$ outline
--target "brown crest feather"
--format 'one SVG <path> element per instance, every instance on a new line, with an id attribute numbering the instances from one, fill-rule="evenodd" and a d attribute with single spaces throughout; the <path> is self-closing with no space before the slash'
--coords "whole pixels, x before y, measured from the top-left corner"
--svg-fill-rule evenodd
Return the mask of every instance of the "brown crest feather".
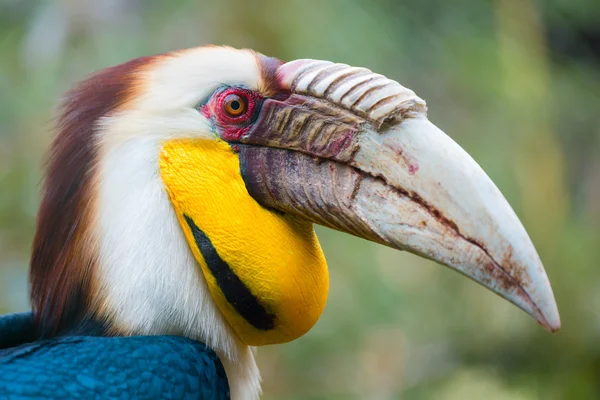
<path id="1" fill-rule="evenodd" d="M 94 187 L 95 170 L 98 154 L 97 148 L 96 127 L 98 120 L 119 108 L 135 94 L 135 73 L 141 67 L 151 62 L 155 57 L 142 57 L 98 72 L 76 86 L 66 94 L 57 125 L 57 134 L 51 146 L 43 188 L 42 200 L 38 215 L 30 268 L 30 281 L 31 299 L 37 325 L 43 336 L 53 336 L 76 328 L 90 316 L 90 293 L 97 256 L 96 244 L 90 229 L 94 216 L 94 206 L 96 195 Z"/>
<path id="2" fill-rule="evenodd" d="M 271 97 L 282 94 L 282 89 L 277 76 L 277 68 L 284 62 L 275 58 L 265 56 L 259 53 L 254 53 L 260 72 L 262 79 L 262 83 L 259 90 L 264 96 Z"/>

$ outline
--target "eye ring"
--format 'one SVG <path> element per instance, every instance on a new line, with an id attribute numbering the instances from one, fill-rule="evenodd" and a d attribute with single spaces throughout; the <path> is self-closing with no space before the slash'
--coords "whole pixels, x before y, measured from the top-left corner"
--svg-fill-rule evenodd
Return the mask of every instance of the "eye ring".
<path id="1" fill-rule="evenodd" d="M 235 93 L 230 93 L 223 99 L 222 106 L 223 111 L 230 117 L 235 118 L 239 117 L 243 115 L 247 112 L 248 108 L 248 100 L 245 96 Z"/>

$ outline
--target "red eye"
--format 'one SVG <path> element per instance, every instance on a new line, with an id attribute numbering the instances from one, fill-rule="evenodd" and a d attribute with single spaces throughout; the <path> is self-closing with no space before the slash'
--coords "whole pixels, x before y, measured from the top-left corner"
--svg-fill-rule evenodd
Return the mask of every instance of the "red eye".
<path id="1" fill-rule="evenodd" d="M 254 92 L 241 88 L 230 88 L 218 94 L 214 106 L 214 111 L 217 118 L 222 124 L 233 124 L 237 125 L 244 124 L 251 118 L 254 112 L 257 96 Z"/>
<path id="2" fill-rule="evenodd" d="M 226 95 L 222 103 L 222 109 L 229 117 L 236 118 L 242 115 L 247 112 L 248 106 L 248 102 L 247 98 L 236 93 L 231 93 Z"/>
<path id="3" fill-rule="evenodd" d="M 229 87 L 215 93 L 209 103 L 202 107 L 202 113 L 208 118 L 214 121 L 214 127 L 220 136 L 227 141 L 236 141 L 246 132 L 250 129 L 259 109 L 262 104 L 263 98 L 260 94 L 251 90 L 241 87 Z"/>

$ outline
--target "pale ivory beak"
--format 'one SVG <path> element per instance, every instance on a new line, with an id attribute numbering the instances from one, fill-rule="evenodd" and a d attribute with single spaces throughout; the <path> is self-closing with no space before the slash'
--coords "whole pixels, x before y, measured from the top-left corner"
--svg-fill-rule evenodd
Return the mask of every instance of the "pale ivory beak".
<path id="1" fill-rule="evenodd" d="M 425 102 L 403 86 L 371 71 L 323 61 L 297 60 L 279 67 L 280 83 L 291 92 L 286 100 L 267 100 L 254 127 L 241 139 L 240 154 L 242 173 L 250 194 L 265 206 L 398 249 L 409 251 L 453 268 L 483 285 L 521 308 L 551 332 L 560 329 L 560 317 L 551 287 L 539 257 L 522 224 L 502 194 L 476 162 L 456 143 L 427 119 Z"/>

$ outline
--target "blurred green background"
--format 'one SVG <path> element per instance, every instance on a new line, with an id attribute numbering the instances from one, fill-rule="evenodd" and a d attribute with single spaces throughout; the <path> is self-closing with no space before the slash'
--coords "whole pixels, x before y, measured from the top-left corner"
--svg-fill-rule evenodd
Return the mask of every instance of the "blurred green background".
<path id="1" fill-rule="evenodd" d="M 551 336 L 518 309 L 456 273 L 419 258 L 332 231 L 318 229 L 331 271 L 331 296 L 321 320 L 309 334 L 293 343 L 259 349 L 258 357 L 264 380 L 265 399 L 540 399 L 600 399 L 600 0 L 397 1 L 391 0 L 280 1 L 86 0 L 38 1 L 0 0 L 0 313 L 28 310 L 26 275 L 45 149 L 51 137 L 54 109 L 63 91 L 92 71 L 139 56 L 210 43 L 247 47 L 281 59 L 320 58 L 368 67 L 410 87 L 428 102 L 430 118 L 468 151 L 480 163 L 504 193 L 529 231 L 552 281 L 564 325 L 562 331 Z"/>

